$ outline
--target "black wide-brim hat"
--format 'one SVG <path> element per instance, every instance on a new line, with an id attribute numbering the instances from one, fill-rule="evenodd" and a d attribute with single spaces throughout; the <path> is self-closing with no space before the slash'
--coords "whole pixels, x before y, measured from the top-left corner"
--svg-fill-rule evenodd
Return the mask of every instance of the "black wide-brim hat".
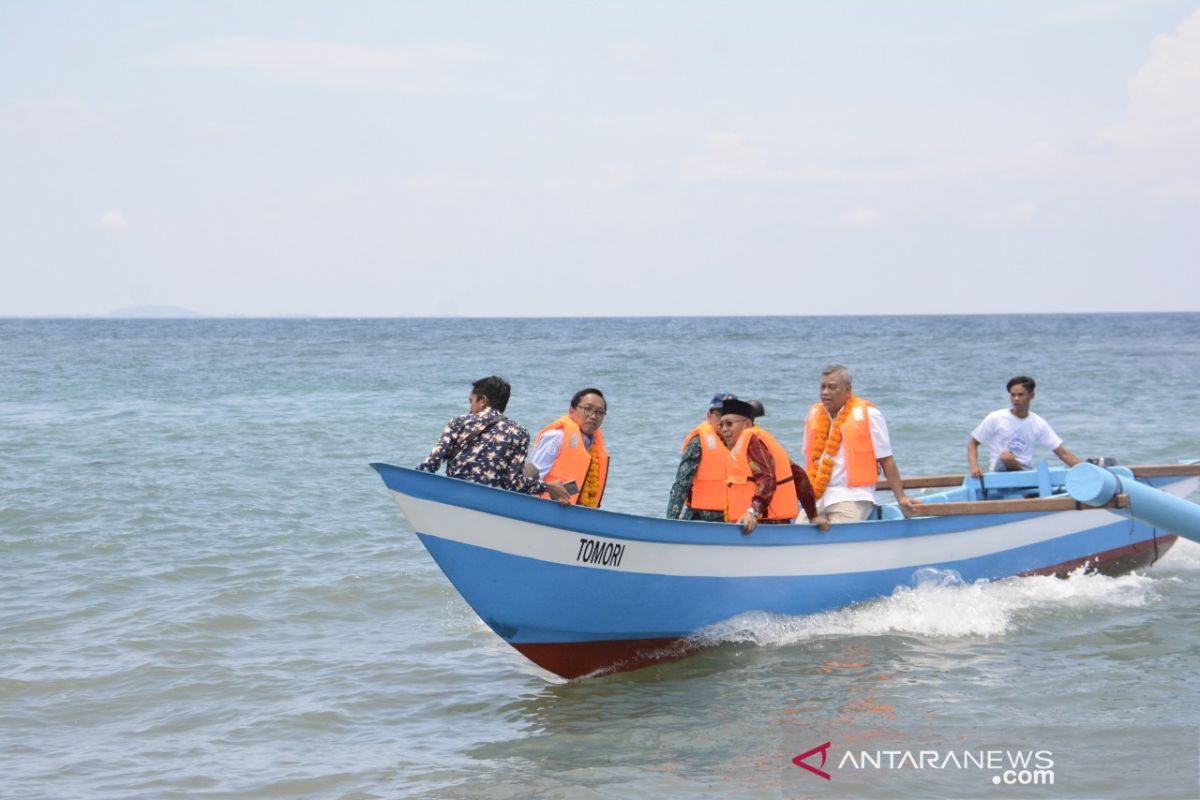
<path id="1" fill-rule="evenodd" d="M 758 417 L 758 412 L 756 408 L 748 402 L 734 398 L 726 398 L 721 407 L 721 414 L 736 414 L 751 419 Z"/>

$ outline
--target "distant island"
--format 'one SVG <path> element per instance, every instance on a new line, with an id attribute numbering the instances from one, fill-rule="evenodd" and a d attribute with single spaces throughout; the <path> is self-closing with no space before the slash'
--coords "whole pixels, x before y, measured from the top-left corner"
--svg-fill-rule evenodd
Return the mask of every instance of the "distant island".
<path id="1" fill-rule="evenodd" d="M 108 316 L 112 318 L 130 318 L 153 319 L 180 318 L 201 318 L 207 315 L 188 309 L 174 306 L 156 305 L 139 305 L 117 309 L 110 312 Z"/>

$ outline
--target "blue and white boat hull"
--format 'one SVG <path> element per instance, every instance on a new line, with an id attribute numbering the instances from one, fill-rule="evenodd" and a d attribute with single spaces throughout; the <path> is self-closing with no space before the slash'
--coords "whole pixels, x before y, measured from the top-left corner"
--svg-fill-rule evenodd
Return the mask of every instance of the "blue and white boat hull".
<path id="1" fill-rule="evenodd" d="M 1083 564 L 1105 571 L 1126 571 L 1153 563 L 1176 539 L 1109 509 L 910 518 L 837 525 L 823 534 L 811 525 L 761 525 L 748 537 L 736 525 L 656 519 L 571 506 L 408 469 L 375 465 L 424 545 L 469 604 L 496 633 L 540 666 L 568 678 L 630 669 L 677 656 L 697 646 L 693 636 L 710 625 L 753 610 L 795 615 L 818 612 L 890 594 L 924 568 L 955 570 L 966 582 L 1029 574 L 1063 573 Z M 1194 490 L 1200 478 L 1188 477 L 1168 481 L 1171 492 L 1181 497 Z"/>

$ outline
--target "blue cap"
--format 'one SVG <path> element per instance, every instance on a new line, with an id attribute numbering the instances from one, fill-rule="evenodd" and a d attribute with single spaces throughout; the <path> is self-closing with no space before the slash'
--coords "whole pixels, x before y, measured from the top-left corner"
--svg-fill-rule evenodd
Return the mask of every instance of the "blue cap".
<path id="1" fill-rule="evenodd" d="M 723 404 L 726 399 L 737 399 L 736 396 L 730 393 L 716 393 L 710 402 L 709 411 L 720 410 Z"/>

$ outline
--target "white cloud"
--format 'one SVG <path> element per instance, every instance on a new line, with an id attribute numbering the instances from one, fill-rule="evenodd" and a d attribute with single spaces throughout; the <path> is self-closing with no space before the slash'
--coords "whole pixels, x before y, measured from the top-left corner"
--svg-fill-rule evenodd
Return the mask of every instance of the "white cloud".
<path id="1" fill-rule="evenodd" d="M 1053 160 L 1059 156 L 1059 148 L 1053 144 L 1048 142 L 1040 141 L 1033 144 L 1029 149 L 1029 154 L 1034 160 L 1043 161 L 1049 161 Z"/>
<path id="2" fill-rule="evenodd" d="M 432 191 L 442 190 L 451 191 L 480 191 L 496 188 L 498 181 L 493 177 L 460 173 L 454 174 L 442 174 L 422 176 L 411 179 L 408 184 L 412 189 Z"/>
<path id="3" fill-rule="evenodd" d="M 763 148 L 748 141 L 744 136 L 730 132 L 720 132 L 708 135 L 703 153 L 686 160 L 683 167 L 683 178 L 692 181 L 747 181 L 841 185 L 863 187 L 907 185 L 931 178 L 937 171 L 938 167 L 925 165 L 905 166 L 883 169 L 851 169 L 834 166 L 808 166 L 796 168 L 777 168 L 769 166 L 767 154 Z"/>
<path id="4" fill-rule="evenodd" d="M 870 187 L 910 184 L 930 177 L 935 173 L 933 168 L 924 165 L 881 170 L 868 170 L 822 167 L 808 167 L 797 169 L 783 170 L 773 173 L 773 177 L 790 182 L 820 184 L 837 184 Z"/>
<path id="5" fill-rule="evenodd" d="M 1200 146 L 1200 10 L 1180 24 L 1175 35 L 1160 35 L 1153 40 L 1149 59 L 1127 83 L 1130 114 L 1128 124 L 1113 132 L 1112 137 L 1118 144 L 1135 149 L 1156 149 L 1164 147 L 1194 149 Z"/>
<path id="6" fill-rule="evenodd" d="M 684 163 L 684 178 L 694 181 L 755 181 L 847 186 L 862 189 L 911 186 L 944 180 L 993 179 L 1118 180 L 1146 186 L 1161 199 L 1194 200 L 1200 184 L 1200 9 L 1180 24 L 1173 34 L 1157 36 L 1150 45 L 1149 59 L 1127 83 L 1128 114 L 1125 120 L 1104 130 L 1081 133 L 1078 142 L 1035 141 L 1006 152 L 969 154 L 948 160 L 902 163 L 890 167 L 861 169 L 828 162 L 796 166 L 769 164 L 765 150 L 735 132 L 714 133 L 708 136 L 704 151 Z M 1006 227 L 1028 226 L 1042 217 L 1042 211 L 1034 204 L 1020 203 L 1013 206 L 990 210 L 979 215 L 983 224 Z M 1105 14 L 1122 14 L 1138 3 L 1119 0 L 1106 6 Z M 852 209 L 841 217 L 843 223 L 853 225 L 874 224 Z"/>
<path id="7" fill-rule="evenodd" d="M 1109 22 L 1123 18 L 1130 12 L 1153 4 L 1159 0 L 1104 0 L 1100 2 L 1091 0 L 1085 3 L 1066 6 L 1050 4 L 1046 4 L 1046 9 L 1050 12 L 1045 19 L 1046 22 L 1072 25 L 1082 23 Z"/>
<path id="8" fill-rule="evenodd" d="M 841 216 L 841 220 L 843 224 L 857 228 L 868 228 L 873 226 L 880 219 L 880 213 L 877 209 L 871 208 L 855 208 L 845 211 Z"/>
<path id="9" fill-rule="evenodd" d="M 99 221 L 102 226 L 110 230 L 121 231 L 128 229 L 130 227 L 130 223 L 122 211 L 116 209 L 112 209 L 101 214 Z"/>
<path id="10" fill-rule="evenodd" d="M 88 102 L 76 97 L 51 96 L 18 103 L 0 104 L 0 129 L 31 131 L 35 133 L 59 133 L 101 128 L 107 124 L 107 118 Z"/>
<path id="11" fill-rule="evenodd" d="M 633 37 L 629 37 L 619 42 L 614 43 L 609 46 L 609 54 L 613 61 L 628 66 L 638 66 L 644 64 L 649 58 L 651 54 L 651 49 L 646 43 Z"/>
<path id="12" fill-rule="evenodd" d="M 1041 209 L 1034 203 L 1030 201 L 1019 201 L 1008 206 L 984 211 L 978 217 L 979 224 L 986 228 L 1011 231 L 1026 228 L 1037 222 L 1041 215 Z"/>
<path id="13" fill-rule="evenodd" d="M 418 46 L 387 48 L 325 42 L 244 38 L 224 38 L 181 47 L 171 57 L 172 63 L 194 67 L 246 70 L 293 82 L 322 86 L 389 86 L 419 90 L 438 85 L 444 81 L 448 70 L 481 61 L 483 53 L 473 45 L 465 43 L 446 43 Z"/>
<path id="14" fill-rule="evenodd" d="M 637 183 L 637 176 L 633 169 L 626 166 L 610 166 L 605 173 L 595 184 L 596 188 L 607 190 L 621 189 Z"/>
<path id="15" fill-rule="evenodd" d="M 705 181 L 740 179 L 762 177 L 766 176 L 766 153 L 759 147 L 748 143 L 743 136 L 729 132 L 711 133 L 707 138 L 707 146 L 704 153 L 687 160 L 684 166 L 684 175 L 688 180 Z"/>
<path id="16" fill-rule="evenodd" d="M 1200 201 L 1200 180 L 1186 177 L 1176 177 L 1165 180 L 1154 188 L 1155 196 L 1162 200 L 1170 202 L 1195 202 Z"/>

